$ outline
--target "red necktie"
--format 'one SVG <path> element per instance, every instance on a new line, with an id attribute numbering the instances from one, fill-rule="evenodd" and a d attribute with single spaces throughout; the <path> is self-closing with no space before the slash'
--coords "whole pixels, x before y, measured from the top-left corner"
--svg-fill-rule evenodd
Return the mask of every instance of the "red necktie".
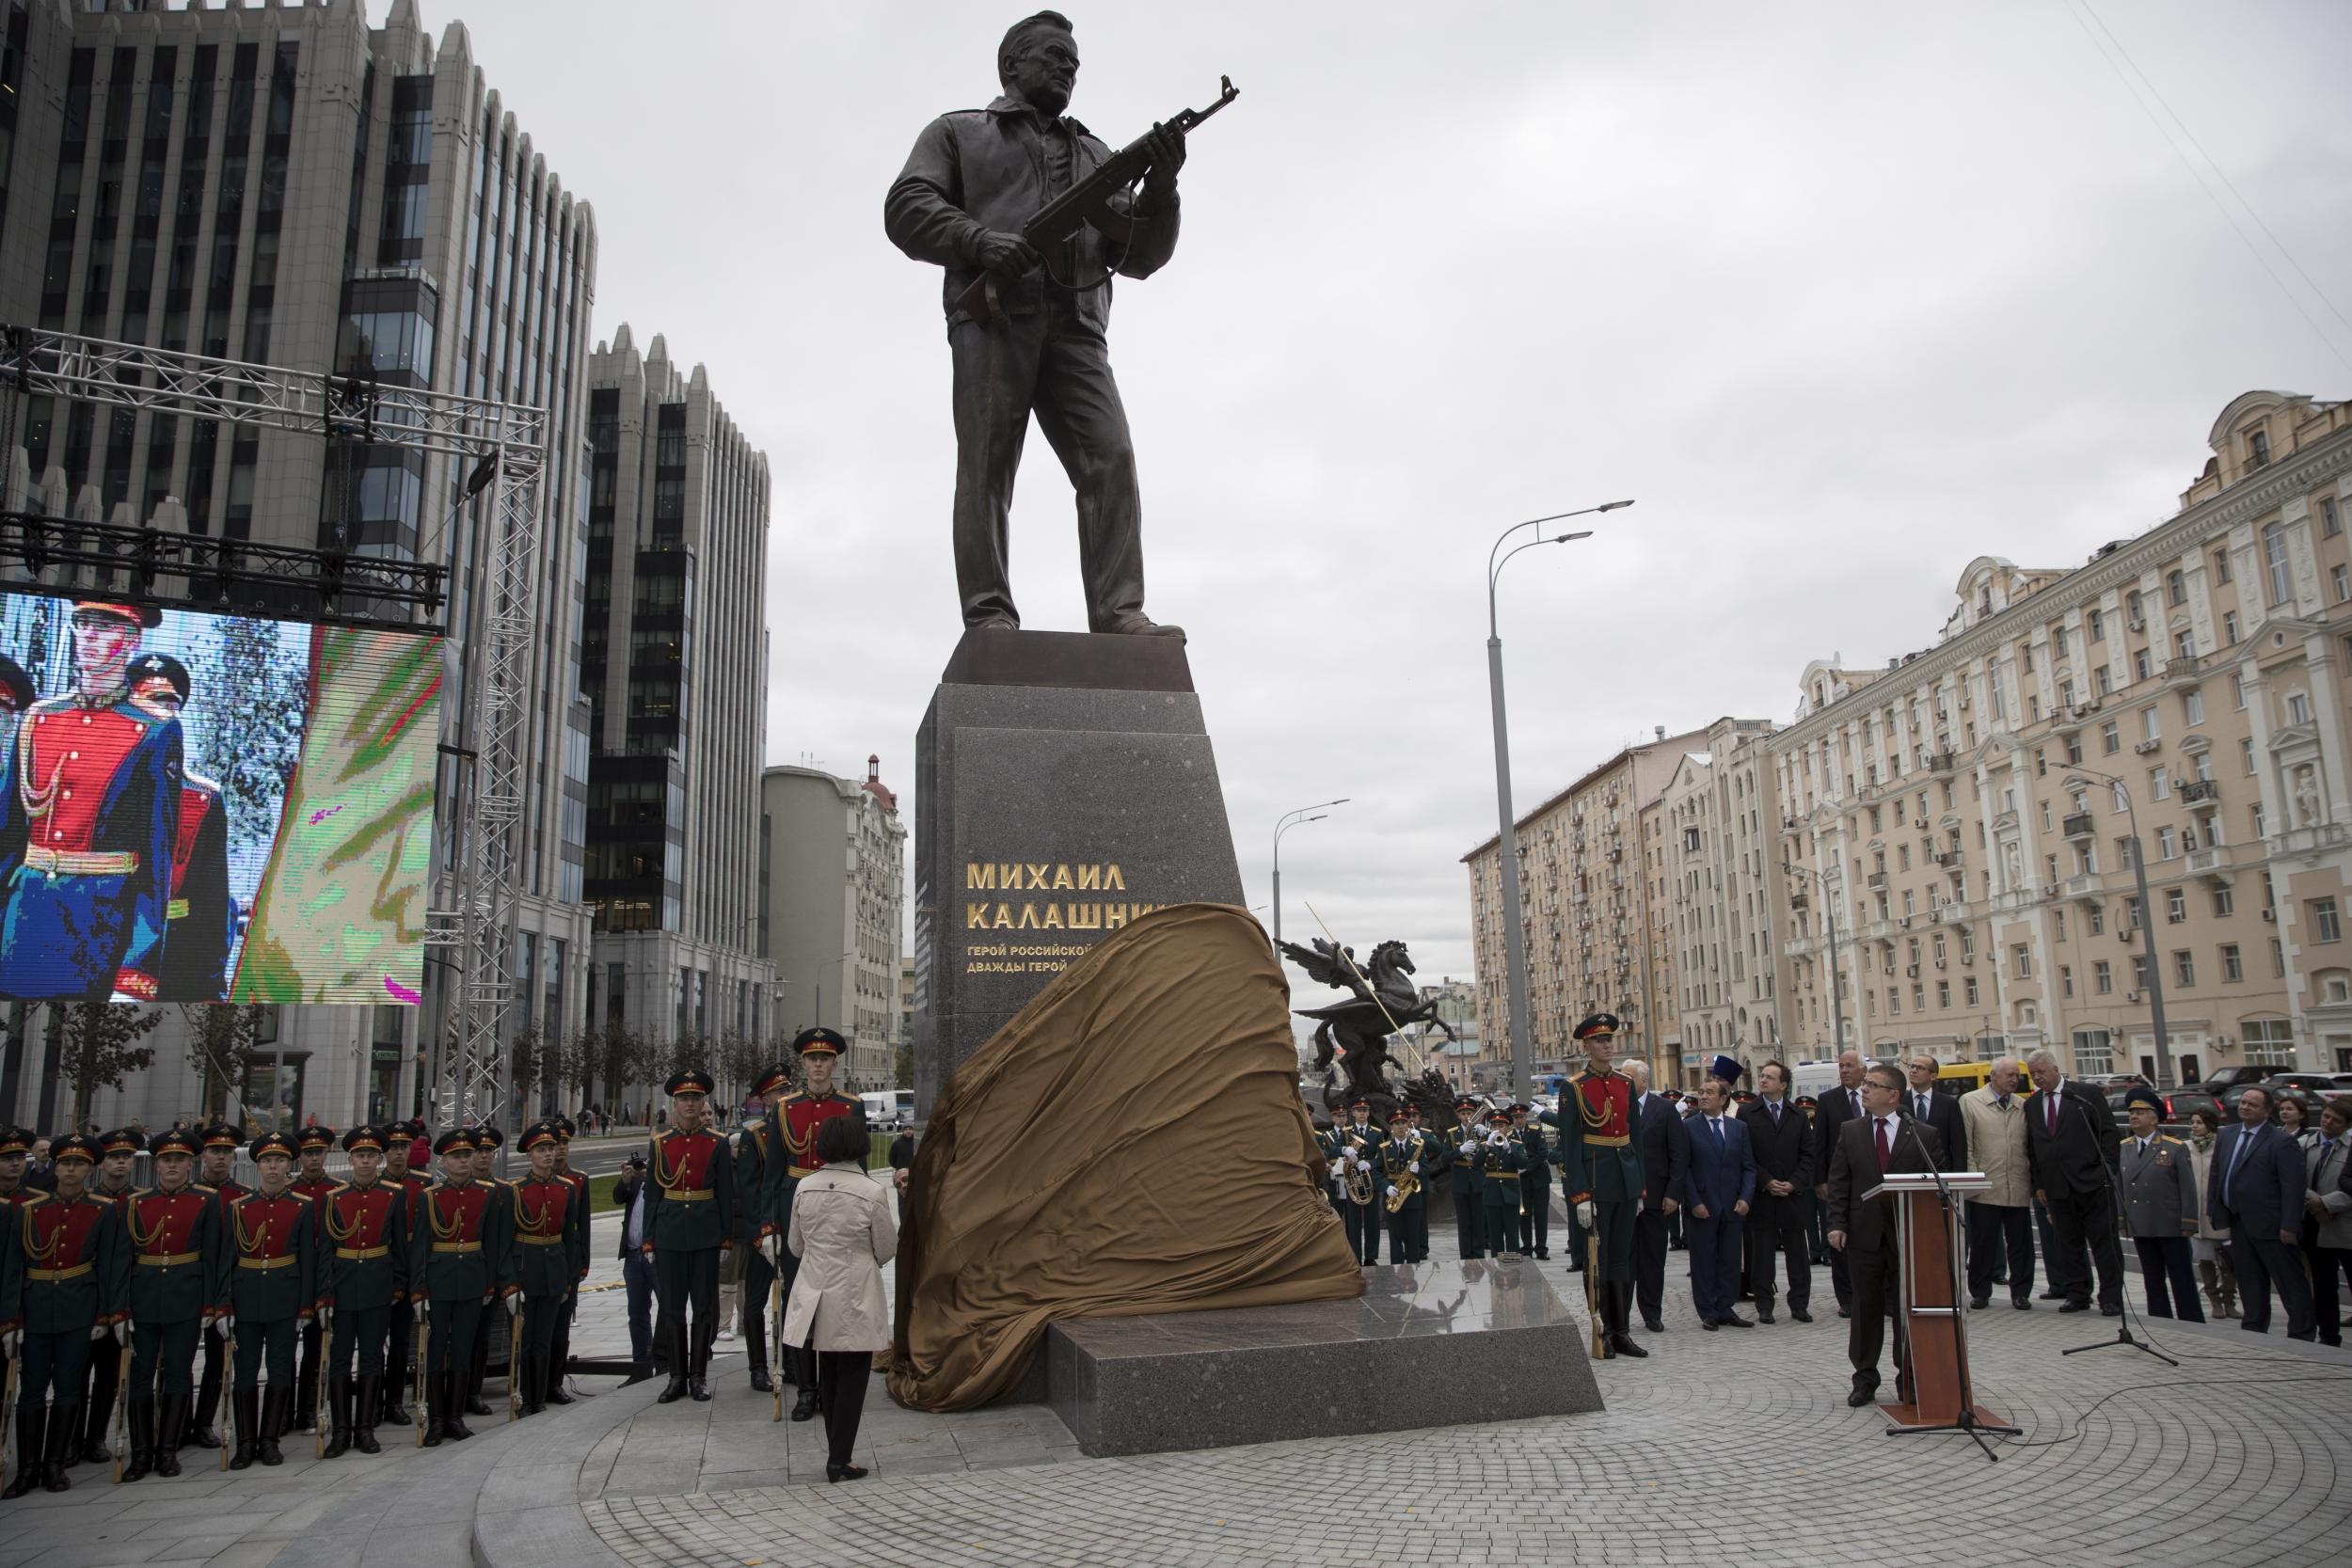
<path id="1" fill-rule="evenodd" d="M 2053 1092 L 2049 1098 L 2046 1113 L 2046 1127 L 2049 1133 L 2053 1138 L 2057 1134 L 2058 1115 L 2058 1096 Z"/>
<path id="2" fill-rule="evenodd" d="M 1877 1148 L 1879 1165 L 1883 1174 L 1886 1172 L 1891 1161 L 1891 1142 L 1887 1118 L 1881 1118 L 1878 1123 Z"/>

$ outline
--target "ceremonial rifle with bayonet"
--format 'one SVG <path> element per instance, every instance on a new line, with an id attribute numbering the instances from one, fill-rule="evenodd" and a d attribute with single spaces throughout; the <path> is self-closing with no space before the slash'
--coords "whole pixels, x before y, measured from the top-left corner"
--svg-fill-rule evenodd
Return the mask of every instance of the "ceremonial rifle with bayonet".
<path id="1" fill-rule="evenodd" d="M 1184 137 L 1239 95 L 1229 77 L 1220 77 L 1220 95 L 1204 110 L 1185 109 L 1112 155 L 1068 190 L 1052 199 L 1020 229 L 1020 237 L 1039 255 L 1048 275 L 1060 286 L 1073 290 L 1097 287 L 1110 276 L 1082 284 L 1076 277 L 1064 243 L 1084 229 L 1092 228 L 1115 245 L 1125 246 L 1132 239 L 1136 219 L 1111 206 L 1113 199 L 1143 178 L 1152 163 L 1152 140 L 1164 132 Z M 1005 319 L 996 273 L 985 270 L 957 299 L 957 312 L 975 323 L 993 323 Z"/>

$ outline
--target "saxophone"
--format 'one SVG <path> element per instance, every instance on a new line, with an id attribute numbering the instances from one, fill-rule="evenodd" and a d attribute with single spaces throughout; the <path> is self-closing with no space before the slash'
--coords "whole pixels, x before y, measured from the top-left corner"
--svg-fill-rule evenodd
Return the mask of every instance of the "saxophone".
<path id="1" fill-rule="evenodd" d="M 1395 1194 L 1385 1200 L 1386 1211 L 1392 1214 L 1399 1212 L 1404 1205 L 1421 1189 L 1420 1177 L 1408 1169 L 1394 1172 L 1393 1183 Z M 1416 1141 L 1406 1145 L 1407 1165 L 1419 1157 L 1420 1143 Z"/>
<path id="2" fill-rule="evenodd" d="M 1357 1206 L 1368 1206 L 1373 1198 L 1373 1181 L 1369 1171 L 1351 1160 L 1348 1165 L 1344 1180 L 1348 1201 Z M 1347 1148 L 1360 1160 L 1366 1140 L 1359 1135 L 1350 1135 L 1347 1140 Z"/>

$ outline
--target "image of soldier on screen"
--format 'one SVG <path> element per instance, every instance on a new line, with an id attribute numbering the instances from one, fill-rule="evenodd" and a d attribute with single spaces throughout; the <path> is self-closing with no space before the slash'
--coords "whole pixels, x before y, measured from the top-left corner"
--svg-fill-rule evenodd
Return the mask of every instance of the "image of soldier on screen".
<path id="1" fill-rule="evenodd" d="M 190 768 L 183 773 L 172 861 L 167 939 L 159 969 L 159 1000 L 173 1002 L 215 1002 L 226 998 L 228 959 L 237 933 L 238 904 L 230 893 L 227 813 L 221 785 Z M 141 653 L 128 667 L 130 701 L 158 719 L 178 719 L 190 698 L 190 676 L 184 664 L 167 654 Z"/>

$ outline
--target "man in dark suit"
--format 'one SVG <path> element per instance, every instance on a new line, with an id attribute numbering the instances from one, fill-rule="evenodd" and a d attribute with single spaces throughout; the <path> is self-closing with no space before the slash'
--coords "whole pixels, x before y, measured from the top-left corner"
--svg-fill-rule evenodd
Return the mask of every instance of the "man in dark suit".
<path id="1" fill-rule="evenodd" d="M 2232 1264 L 2242 1290 L 2241 1328 L 2266 1334 L 2270 1317 L 2269 1292 L 2274 1284 L 2288 1312 L 2288 1337 L 2308 1341 L 2316 1338 L 2315 1308 L 2297 1251 L 2309 1168 L 2299 1145 L 2273 1122 L 2271 1095 L 2261 1087 L 2247 1088 L 2238 1104 L 2239 1125 L 2220 1132 L 2209 1166 L 2206 1200 L 2210 1223 L 2229 1229 Z"/>
<path id="2" fill-rule="evenodd" d="M 2047 1261 L 2056 1285 L 2066 1292 L 2060 1312 L 2082 1312 L 2090 1307 L 2091 1280 L 2080 1259 L 2086 1245 L 2096 1269 L 2100 1309 L 2107 1316 L 2122 1315 L 2122 1265 L 2117 1221 L 2116 1178 L 2120 1168 L 2121 1136 L 2104 1095 L 2087 1085 L 2066 1079 L 2054 1053 L 2040 1050 L 2027 1064 L 2038 1092 L 2026 1110 L 2028 1155 L 2037 1195 L 2048 1211 L 2057 1245 Z"/>
<path id="3" fill-rule="evenodd" d="M 1941 1141 L 1940 1166 L 1947 1172 L 1968 1170 L 1965 1125 L 1957 1097 L 1937 1092 L 1941 1068 L 1932 1054 L 1917 1053 L 1907 1059 L 1909 1085 L 1904 1095 L 1903 1113 L 1936 1131 Z"/>
<path id="4" fill-rule="evenodd" d="M 1899 1113 L 1904 1076 L 1893 1066 L 1882 1064 L 1868 1069 L 1863 1085 L 1864 1116 L 1843 1117 L 1828 1164 L 1828 1238 L 1834 1252 L 1846 1254 L 1853 1298 L 1848 1349 L 1854 1374 L 1847 1403 L 1857 1408 L 1873 1402 L 1881 1380 L 1877 1363 L 1883 1341 L 1885 1321 L 1899 1304 L 1898 1223 L 1891 1199 L 1866 1200 L 1862 1195 L 1880 1185 L 1885 1175 L 1926 1172 L 1941 1153 L 1935 1131 L 1906 1122 Z M 1913 1398 L 1906 1370 L 1908 1329 L 1898 1315 L 1893 1338 L 1899 1399 Z"/>
<path id="5" fill-rule="evenodd" d="M 1825 1203 L 1829 1196 L 1829 1169 L 1845 1122 L 1864 1115 L 1863 1093 L 1865 1065 L 1860 1052 L 1847 1050 L 1838 1056 L 1839 1085 L 1823 1092 L 1817 1101 L 1815 1193 Z M 1849 1317 L 1851 1302 L 1850 1261 L 1842 1248 L 1830 1247 L 1829 1265 L 1840 1318 Z"/>
<path id="6" fill-rule="evenodd" d="M 1637 1304 L 1647 1332 L 1663 1333 L 1662 1311 L 1663 1282 L 1668 1245 L 1668 1217 L 1679 1213 L 1686 1196 L 1689 1150 L 1687 1126 L 1675 1105 L 1662 1095 L 1651 1092 L 1648 1065 L 1637 1060 L 1627 1065 L 1637 1093 L 1637 1137 L 1641 1150 L 1645 1179 L 1642 1209 L 1634 1220 L 1635 1269 Z"/>
<path id="7" fill-rule="evenodd" d="M 1799 1323 L 1811 1322 L 1808 1308 L 1810 1283 L 1806 1228 L 1811 1198 L 1804 1189 L 1818 1162 L 1811 1121 L 1787 1099 L 1788 1069 L 1775 1060 L 1758 1069 L 1761 1096 L 1742 1113 L 1756 1164 L 1756 1193 L 1745 1224 L 1748 1276 L 1761 1323 L 1774 1323 L 1775 1254 L 1786 1260 L 1790 1316 Z"/>
<path id="8" fill-rule="evenodd" d="M 1688 1126 L 1691 1163 L 1687 1231 L 1693 1303 L 1703 1329 L 1754 1325 L 1736 1312 L 1744 1219 L 1752 1205 L 1756 1187 L 1756 1165 L 1745 1125 L 1728 1114 L 1729 1085 L 1722 1078 L 1709 1076 L 1699 1088 L 1699 1113 Z"/>

